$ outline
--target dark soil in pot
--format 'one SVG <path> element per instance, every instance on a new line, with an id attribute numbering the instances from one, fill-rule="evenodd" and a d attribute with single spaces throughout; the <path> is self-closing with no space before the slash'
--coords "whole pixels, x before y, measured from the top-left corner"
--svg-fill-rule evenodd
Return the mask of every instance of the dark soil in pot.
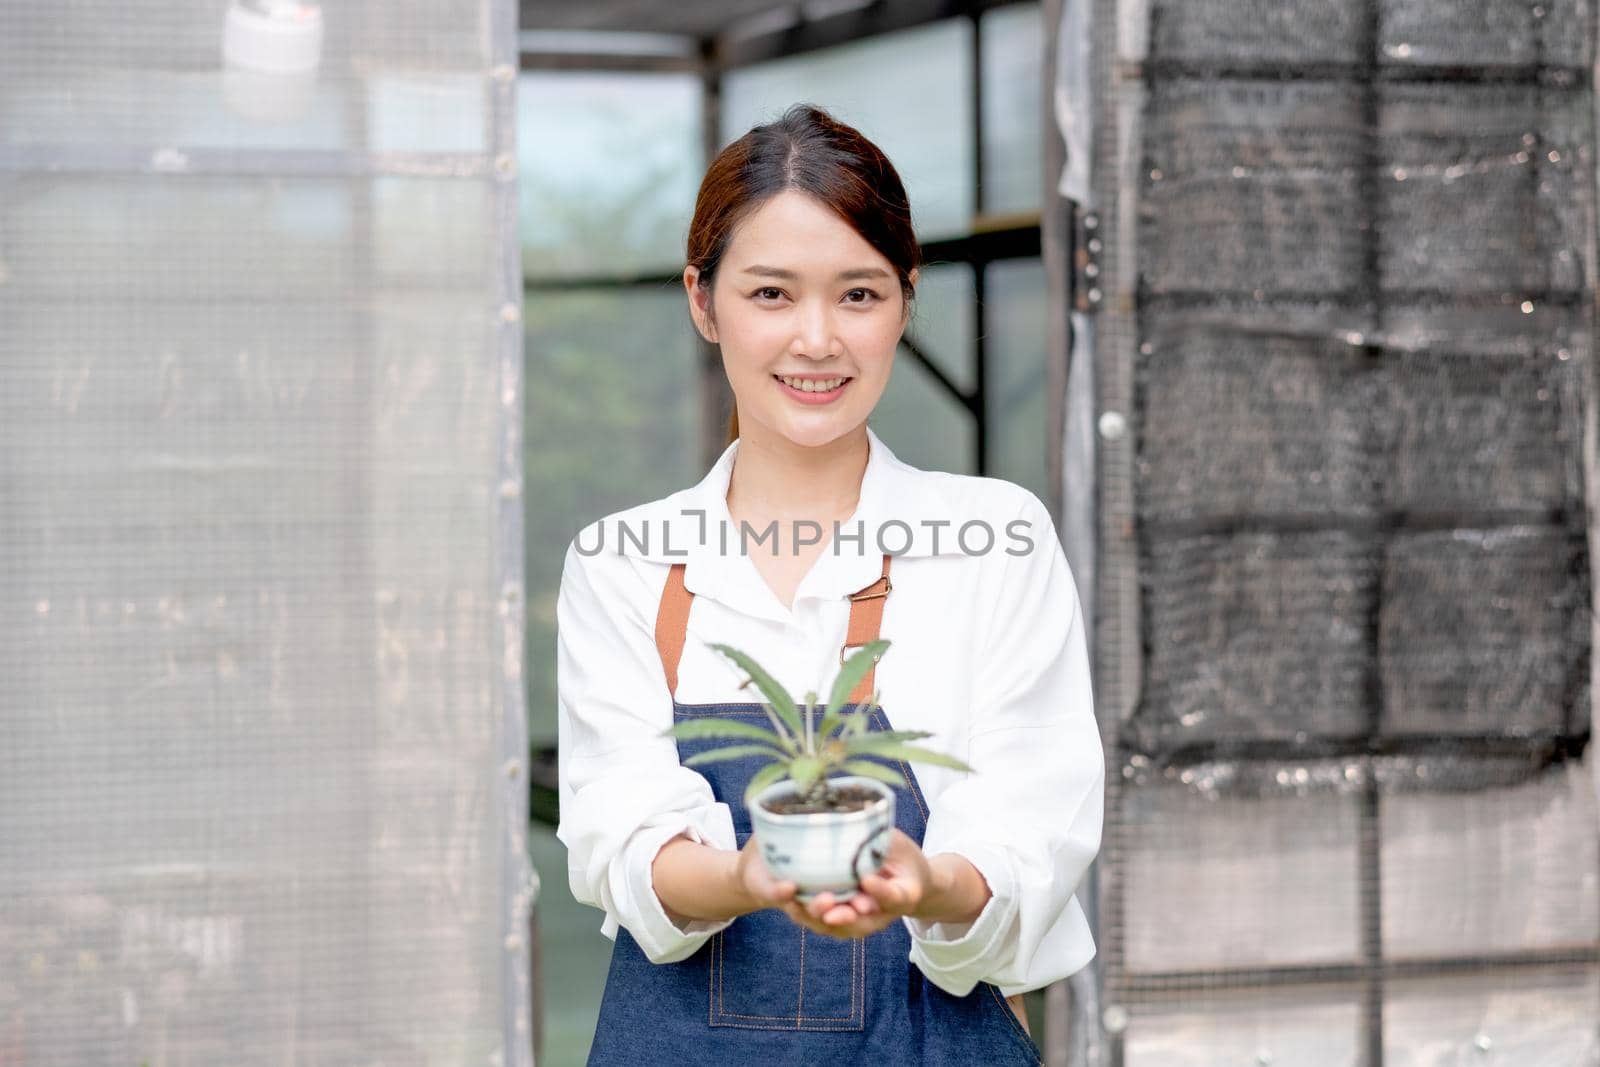
<path id="1" fill-rule="evenodd" d="M 881 794 L 872 790 L 858 786 L 831 787 L 821 802 L 805 802 L 795 793 L 764 802 L 765 809 L 775 814 L 786 815 L 793 814 L 838 813 L 858 811 L 868 808 L 881 799 Z"/>

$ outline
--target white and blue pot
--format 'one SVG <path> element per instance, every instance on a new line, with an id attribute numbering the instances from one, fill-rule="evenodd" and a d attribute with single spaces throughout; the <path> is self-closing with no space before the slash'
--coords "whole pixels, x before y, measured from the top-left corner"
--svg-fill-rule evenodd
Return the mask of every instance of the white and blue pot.
<path id="1" fill-rule="evenodd" d="M 793 797 L 797 791 L 792 781 L 780 781 L 762 790 L 752 798 L 750 813 L 752 831 L 765 862 L 776 879 L 793 881 L 798 885 L 797 899 L 804 902 L 825 891 L 845 900 L 859 890 L 859 879 L 880 869 L 887 854 L 895 818 L 895 792 L 886 784 L 860 775 L 829 778 L 830 787 L 857 786 L 877 793 L 879 799 L 862 810 L 846 812 L 779 814 L 768 810 L 765 803 Z"/>

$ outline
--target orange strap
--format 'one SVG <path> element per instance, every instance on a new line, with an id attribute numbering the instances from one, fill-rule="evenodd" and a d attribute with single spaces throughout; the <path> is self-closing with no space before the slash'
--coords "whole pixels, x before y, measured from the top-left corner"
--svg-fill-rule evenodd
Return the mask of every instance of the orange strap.
<path id="1" fill-rule="evenodd" d="M 694 595 L 685 588 L 683 577 L 686 564 L 676 563 L 670 567 L 659 605 L 655 628 L 655 637 L 658 653 L 665 669 L 669 693 L 675 698 L 677 687 L 677 670 L 685 643 L 689 611 Z"/>
<path id="2" fill-rule="evenodd" d="M 694 595 L 684 586 L 685 563 L 676 563 L 670 567 L 659 605 L 655 628 L 656 645 L 664 668 L 670 694 L 676 699 L 678 677 L 677 673 L 686 639 L 689 612 Z M 841 666 L 849 650 L 878 640 L 884 605 L 892 586 L 889 581 L 889 570 L 892 556 L 885 553 L 880 577 L 868 586 L 848 596 L 851 604 L 846 641 L 840 652 Z M 865 702 L 872 695 L 876 668 L 875 662 L 849 695 L 849 703 Z"/>

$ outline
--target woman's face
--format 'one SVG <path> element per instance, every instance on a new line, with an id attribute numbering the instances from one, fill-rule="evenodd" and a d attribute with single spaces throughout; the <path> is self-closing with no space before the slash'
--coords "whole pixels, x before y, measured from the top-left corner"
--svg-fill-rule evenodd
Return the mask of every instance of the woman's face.
<path id="1" fill-rule="evenodd" d="M 683 274 L 693 318 L 702 335 L 718 345 L 737 406 L 741 435 L 774 434 L 806 447 L 827 444 L 864 423 L 885 389 L 908 311 L 896 273 L 889 261 L 837 215 L 806 194 L 786 190 L 766 202 L 736 227 L 713 283 L 711 323 L 694 266 Z M 805 391 L 836 383 L 843 383 L 823 392 Z"/>

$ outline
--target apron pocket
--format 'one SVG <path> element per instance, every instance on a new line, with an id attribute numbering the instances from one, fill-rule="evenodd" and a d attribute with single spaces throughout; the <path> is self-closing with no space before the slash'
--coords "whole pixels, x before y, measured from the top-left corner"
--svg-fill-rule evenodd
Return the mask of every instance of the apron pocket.
<path id="1" fill-rule="evenodd" d="M 709 1025 L 753 1029 L 830 1031 L 865 1030 L 865 942 L 861 939 L 843 940 L 813 933 L 797 925 L 780 909 L 767 909 L 742 916 L 711 939 Z"/>

